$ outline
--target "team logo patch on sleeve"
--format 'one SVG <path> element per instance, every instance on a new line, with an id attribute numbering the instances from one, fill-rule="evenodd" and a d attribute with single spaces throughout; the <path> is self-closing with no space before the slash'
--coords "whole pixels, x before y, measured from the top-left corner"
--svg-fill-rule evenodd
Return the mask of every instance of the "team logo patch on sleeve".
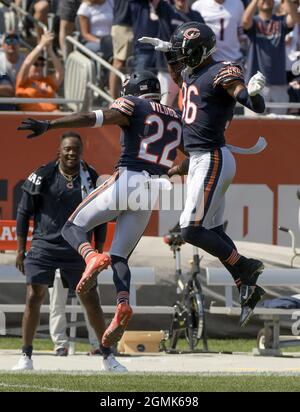
<path id="1" fill-rule="evenodd" d="M 132 116 L 134 111 L 135 105 L 136 104 L 132 101 L 123 97 L 120 97 L 114 101 L 110 107 L 111 109 L 115 109 L 129 116 Z"/>
<path id="2" fill-rule="evenodd" d="M 233 64 L 229 64 L 224 67 L 224 68 L 220 69 L 216 76 L 214 77 L 213 86 L 214 87 L 219 86 L 217 85 L 225 86 L 229 86 L 233 83 L 237 81 L 244 83 L 244 76 L 242 68 L 238 65 Z"/>

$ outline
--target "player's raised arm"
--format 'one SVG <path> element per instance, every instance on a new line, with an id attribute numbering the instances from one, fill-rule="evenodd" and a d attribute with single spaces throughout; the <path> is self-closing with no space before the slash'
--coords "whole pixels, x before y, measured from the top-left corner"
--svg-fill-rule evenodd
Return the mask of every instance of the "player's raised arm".
<path id="1" fill-rule="evenodd" d="M 264 113 L 265 109 L 265 102 L 263 97 L 260 93 L 263 89 L 265 85 L 265 77 L 259 72 L 258 72 L 250 79 L 247 88 L 243 83 L 233 85 L 232 87 L 227 90 L 229 94 L 237 100 L 241 104 L 251 110 L 257 113 Z"/>
<path id="2" fill-rule="evenodd" d="M 127 116 L 113 109 L 105 109 L 84 113 L 76 113 L 52 120 L 45 120 L 41 121 L 29 118 L 23 121 L 17 130 L 31 131 L 33 132 L 26 137 L 31 138 L 36 137 L 52 129 L 70 128 L 99 127 L 106 124 L 123 126 L 127 126 L 129 123 Z"/>
<path id="3" fill-rule="evenodd" d="M 243 72 L 240 66 L 236 64 L 229 63 L 222 68 L 214 79 L 214 87 L 220 86 L 224 88 L 228 93 L 231 96 L 244 106 L 257 113 L 263 113 L 265 110 L 265 105 L 264 98 L 260 94 L 265 85 L 265 77 L 258 71 L 249 81 L 247 87 L 244 83 L 244 77 Z"/>
<path id="4" fill-rule="evenodd" d="M 179 59 L 178 51 L 172 49 L 172 44 L 171 42 L 167 42 L 157 38 L 147 37 L 142 37 L 137 40 L 141 43 L 146 43 L 152 45 L 156 51 L 165 52 L 169 68 L 169 71 L 174 82 L 180 86 L 181 86 L 182 80 L 181 76 L 181 72 L 183 68 L 183 63 L 177 59 Z M 171 40 L 172 41 L 172 37 Z"/>

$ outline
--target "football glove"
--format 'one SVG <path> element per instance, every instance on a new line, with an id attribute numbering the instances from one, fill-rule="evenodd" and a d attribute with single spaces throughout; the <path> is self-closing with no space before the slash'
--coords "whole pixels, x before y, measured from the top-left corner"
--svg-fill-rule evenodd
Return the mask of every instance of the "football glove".
<path id="1" fill-rule="evenodd" d="M 50 121 L 40 121 L 33 119 L 29 118 L 21 122 L 21 126 L 18 127 L 17 130 L 29 130 L 34 132 L 28 135 L 27 134 L 27 138 L 31 138 L 36 137 L 46 132 L 50 127 Z"/>
<path id="2" fill-rule="evenodd" d="M 266 83 L 266 80 L 264 75 L 258 71 L 255 75 L 251 77 L 248 83 L 247 89 L 250 96 L 254 96 L 261 92 L 264 88 Z"/>
<path id="3" fill-rule="evenodd" d="M 169 42 L 164 41 L 157 38 L 147 37 L 142 37 L 137 40 L 141 43 L 147 43 L 153 45 L 155 50 L 157 51 L 166 52 L 170 51 L 172 44 Z"/>

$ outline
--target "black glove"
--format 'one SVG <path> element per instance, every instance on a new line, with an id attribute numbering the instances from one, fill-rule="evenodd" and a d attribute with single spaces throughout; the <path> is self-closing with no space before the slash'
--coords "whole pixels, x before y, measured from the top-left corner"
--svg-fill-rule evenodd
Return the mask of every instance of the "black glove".
<path id="1" fill-rule="evenodd" d="M 17 130 L 30 130 L 34 132 L 26 137 L 31 138 L 36 137 L 46 132 L 50 127 L 50 121 L 40 121 L 33 119 L 29 118 L 21 122 L 21 126 L 18 127 Z"/>

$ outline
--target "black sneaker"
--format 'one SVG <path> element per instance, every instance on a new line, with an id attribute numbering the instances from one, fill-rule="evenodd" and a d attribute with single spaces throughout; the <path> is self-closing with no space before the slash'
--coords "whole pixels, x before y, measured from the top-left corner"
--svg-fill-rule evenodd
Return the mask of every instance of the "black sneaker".
<path id="1" fill-rule="evenodd" d="M 248 288 L 254 288 L 253 292 L 252 293 L 248 299 L 246 304 L 244 303 L 241 308 L 240 323 L 240 327 L 245 327 L 248 323 L 253 315 L 254 309 L 265 293 L 264 289 L 259 286 L 255 286 L 255 287 L 251 286 L 249 287 L 248 285 Z M 242 287 L 247 285 L 242 285 L 241 287 L 241 291 L 247 289 Z M 241 297 L 241 301 L 243 299 L 242 295 Z"/>
<path id="2" fill-rule="evenodd" d="M 243 256 L 241 264 L 238 267 L 241 281 L 245 284 L 254 286 L 256 283 L 259 275 L 263 272 L 264 268 L 264 264 L 260 260 L 249 258 L 244 258 Z"/>
<path id="3" fill-rule="evenodd" d="M 65 357 L 68 356 L 68 349 L 63 347 L 62 348 L 58 348 L 56 351 L 55 357 L 56 356 L 61 356 Z"/>

